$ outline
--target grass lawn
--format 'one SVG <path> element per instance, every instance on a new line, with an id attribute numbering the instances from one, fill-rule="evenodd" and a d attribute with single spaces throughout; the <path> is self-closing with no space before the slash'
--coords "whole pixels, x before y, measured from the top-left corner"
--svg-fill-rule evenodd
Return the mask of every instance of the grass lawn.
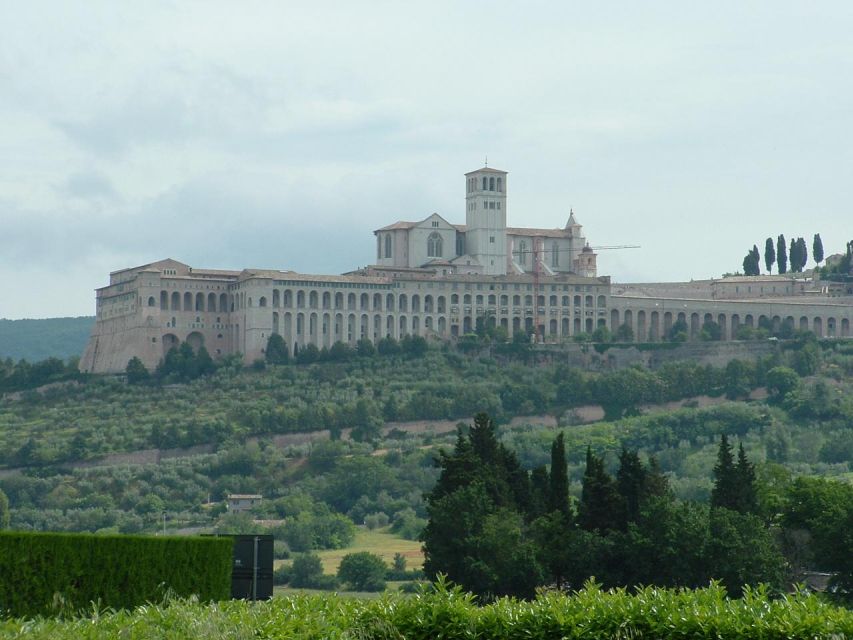
<path id="1" fill-rule="evenodd" d="M 420 569 L 423 563 L 423 556 L 420 542 L 403 539 L 389 532 L 387 528 L 371 530 L 359 525 L 352 545 L 345 549 L 317 551 L 322 561 L 324 573 L 329 574 L 335 574 L 342 558 L 349 553 L 367 551 L 381 557 L 390 567 L 397 552 L 401 554 L 407 559 L 407 570 Z"/>
<path id="2" fill-rule="evenodd" d="M 389 532 L 388 528 L 370 530 L 363 526 L 358 526 L 353 544 L 345 549 L 317 551 L 316 554 L 320 556 L 325 574 L 335 574 L 342 558 L 346 555 L 352 553 L 366 551 L 379 556 L 390 566 L 396 553 L 402 554 L 407 559 L 407 570 L 422 568 L 423 556 L 420 542 L 405 540 Z M 288 559 L 284 561 L 276 561 L 276 565 L 290 562 Z"/>

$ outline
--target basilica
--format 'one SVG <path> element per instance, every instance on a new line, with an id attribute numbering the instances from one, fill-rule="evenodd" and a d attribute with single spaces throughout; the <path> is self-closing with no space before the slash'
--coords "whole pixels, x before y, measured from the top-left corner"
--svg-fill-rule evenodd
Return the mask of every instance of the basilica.
<path id="1" fill-rule="evenodd" d="M 675 322 L 683 321 L 692 340 L 708 320 L 720 325 L 722 340 L 736 340 L 740 326 L 791 326 L 829 336 L 849 336 L 853 310 L 849 296 L 835 297 L 791 276 L 768 276 L 738 283 L 729 280 L 637 285 L 612 285 L 608 276 L 598 276 L 595 249 L 589 245 L 572 211 L 563 227 L 547 229 L 508 226 L 508 173 L 486 166 L 464 175 L 465 224 L 453 224 L 437 212 L 419 221 L 397 221 L 374 231 L 376 258 L 373 265 L 339 275 L 314 275 L 285 270 L 244 269 L 237 271 L 197 268 L 170 258 L 110 273 L 109 284 L 96 290 L 96 323 L 80 364 L 81 370 L 94 373 L 122 372 L 133 356 L 153 370 L 170 348 L 184 341 L 197 348 L 203 344 L 214 358 L 239 353 L 247 363 L 263 357 L 270 334 L 280 334 L 291 351 L 310 343 L 319 347 L 414 334 L 437 340 L 451 340 L 474 329 L 478 319 L 543 342 L 559 342 L 601 327 L 628 327 L 623 332 L 642 342 L 662 339 Z"/>

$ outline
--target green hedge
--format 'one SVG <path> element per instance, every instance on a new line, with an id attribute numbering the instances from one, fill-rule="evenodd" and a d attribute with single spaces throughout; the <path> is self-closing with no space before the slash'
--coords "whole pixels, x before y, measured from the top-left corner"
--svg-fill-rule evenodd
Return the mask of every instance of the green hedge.
<path id="1" fill-rule="evenodd" d="M 81 610 L 94 601 L 104 607 L 127 608 L 148 602 L 162 600 L 166 593 L 182 596 L 196 595 L 203 601 L 227 599 L 230 595 L 233 543 L 231 538 L 163 537 L 17 532 L 0 532 L 0 612 L 5 616 L 28 616 Z"/>
<path id="2" fill-rule="evenodd" d="M 622 591 L 605 592 L 591 585 L 574 594 L 546 593 L 531 602 L 503 599 L 485 606 L 477 606 L 472 596 L 438 585 L 437 592 L 412 595 L 387 595 L 377 599 L 346 598 L 332 594 L 280 596 L 259 604 L 238 600 L 209 605 L 185 601 L 127 611 L 92 613 L 77 619 L 40 618 L 34 621 L 0 620 L 0 637 L 40 640 L 96 640 L 117 638 L 186 640 L 240 638 L 286 638 L 290 640 L 402 640 L 548 640 L 552 639 L 577 640 L 621 639 L 648 640 L 735 640 L 832 639 L 853 638 L 853 613 L 802 594 L 772 600 L 761 590 L 749 591 L 743 599 L 729 600 L 720 586 L 693 591 L 643 589 L 632 595 Z"/>

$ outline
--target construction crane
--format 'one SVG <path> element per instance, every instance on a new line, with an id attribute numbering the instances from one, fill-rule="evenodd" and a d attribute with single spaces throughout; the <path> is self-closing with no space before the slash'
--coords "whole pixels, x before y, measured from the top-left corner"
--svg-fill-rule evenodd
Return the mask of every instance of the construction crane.
<path id="1" fill-rule="evenodd" d="M 534 294 L 533 300 L 534 304 L 534 340 L 537 344 L 543 337 L 540 333 L 539 299 L 541 272 L 542 274 L 542 260 L 544 252 L 544 239 L 542 236 L 534 237 L 532 254 L 533 254 Z M 621 245 L 599 246 L 591 246 L 587 244 L 583 249 L 589 249 L 594 251 L 601 250 L 612 250 L 641 248 L 640 245 Z M 557 248 L 557 252 L 570 251 L 574 251 L 570 248 Z M 525 250 L 514 253 L 521 255 L 530 252 Z"/>

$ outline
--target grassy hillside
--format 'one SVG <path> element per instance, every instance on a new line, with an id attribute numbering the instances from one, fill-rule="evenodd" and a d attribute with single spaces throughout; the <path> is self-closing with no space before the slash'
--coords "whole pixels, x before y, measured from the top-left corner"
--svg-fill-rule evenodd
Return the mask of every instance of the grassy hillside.
<path id="1" fill-rule="evenodd" d="M 52 357 L 63 359 L 80 356 L 84 349 L 94 324 L 94 317 L 85 316 L 81 317 L 12 320 L 0 319 L 0 359 L 11 358 L 15 360 L 25 359 L 32 362 Z"/>

